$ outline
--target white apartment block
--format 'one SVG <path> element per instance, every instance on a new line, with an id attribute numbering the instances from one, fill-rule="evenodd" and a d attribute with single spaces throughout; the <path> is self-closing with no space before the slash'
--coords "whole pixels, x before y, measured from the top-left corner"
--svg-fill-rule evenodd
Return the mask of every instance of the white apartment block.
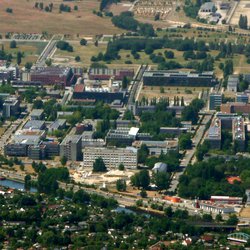
<path id="1" fill-rule="evenodd" d="M 123 164 L 125 168 L 135 169 L 137 166 L 137 149 L 133 147 L 121 148 L 111 147 L 113 148 L 107 147 L 109 148 L 93 147 L 85 147 L 83 151 L 83 163 L 84 167 L 92 167 L 95 160 L 96 159 L 100 157 L 102 158 L 107 168 L 117 168 L 121 163 Z"/>

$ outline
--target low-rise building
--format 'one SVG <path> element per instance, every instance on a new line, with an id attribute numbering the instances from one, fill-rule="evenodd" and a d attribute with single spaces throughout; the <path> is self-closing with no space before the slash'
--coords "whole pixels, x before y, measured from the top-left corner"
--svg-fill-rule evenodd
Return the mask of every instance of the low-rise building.
<path id="1" fill-rule="evenodd" d="M 33 120 L 42 120 L 44 111 L 42 110 L 44 109 L 33 109 L 31 113 L 30 114 L 30 119 Z"/>
<path id="2" fill-rule="evenodd" d="M 200 12 L 205 13 L 203 12 L 208 13 L 212 13 L 216 11 L 216 8 L 214 3 L 212 2 L 205 2 L 205 3 L 201 5 L 200 10 Z"/>
<path id="3" fill-rule="evenodd" d="M 222 196 L 211 196 L 210 199 L 210 201 L 218 204 L 242 204 L 242 199 L 243 201 L 242 197 L 238 197 Z"/>
<path id="4" fill-rule="evenodd" d="M 51 123 L 48 127 L 48 131 L 51 132 L 55 131 L 56 130 L 64 129 L 66 126 L 66 119 L 57 119 L 55 122 Z"/>
<path id="5" fill-rule="evenodd" d="M 121 164 L 123 164 L 125 168 L 130 168 L 135 169 L 137 166 L 137 151 L 134 147 L 120 148 L 113 147 L 103 148 L 98 147 L 98 148 L 89 147 L 85 147 L 83 151 L 83 163 L 84 167 L 92 167 L 96 159 L 100 157 L 102 158 L 107 168 L 116 168 Z"/>
<path id="6" fill-rule="evenodd" d="M 235 211 L 233 206 L 228 206 L 223 204 L 219 204 L 209 201 L 200 201 L 199 203 L 199 207 L 205 212 L 210 213 L 223 214 L 234 213 Z"/>
<path id="7" fill-rule="evenodd" d="M 156 164 L 155 162 L 153 169 L 151 170 L 155 173 L 157 173 L 161 172 L 166 173 L 167 171 L 167 164 L 162 162 L 157 162 Z"/>
<path id="8" fill-rule="evenodd" d="M 244 103 L 248 103 L 249 99 L 249 96 L 247 94 L 241 93 L 236 93 L 236 102 Z"/>
<path id="9" fill-rule="evenodd" d="M 222 104 L 221 105 L 221 112 L 226 113 L 235 113 L 250 114 L 250 104 L 246 103 L 232 102 L 228 102 L 230 103 Z"/>
<path id="10" fill-rule="evenodd" d="M 172 127 L 161 127 L 160 129 L 160 133 L 165 134 L 171 135 L 175 137 L 175 136 L 179 136 L 183 133 L 186 133 L 188 130 L 188 128 Z"/>
<path id="11" fill-rule="evenodd" d="M 45 121 L 39 120 L 29 120 L 23 127 L 23 129 L 32 130 L 41 130 L 45 129 Z"/>

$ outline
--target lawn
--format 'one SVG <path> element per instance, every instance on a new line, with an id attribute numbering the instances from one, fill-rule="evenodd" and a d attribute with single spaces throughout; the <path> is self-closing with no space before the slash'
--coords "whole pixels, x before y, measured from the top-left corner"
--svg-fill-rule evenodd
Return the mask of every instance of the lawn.
<path id="1" fill-rule="evenodd" d="M 0 40 L 0 46 L 2 46 L 3 45 L 5 50 L 7 53 L 11 53 L 13 57 L 13 62 L 16 62 L 16 55 L 18 51 L 22 52 L 23 54 L 23 56 L 21 66 L 22 66 L 27 62 L 36 62 L 36 61 L 43 50 L 47 44 L 47 42 L 17 42 L 17 47 L 15 48 L 10 48 L 10 42 L 4 42 Z"/>

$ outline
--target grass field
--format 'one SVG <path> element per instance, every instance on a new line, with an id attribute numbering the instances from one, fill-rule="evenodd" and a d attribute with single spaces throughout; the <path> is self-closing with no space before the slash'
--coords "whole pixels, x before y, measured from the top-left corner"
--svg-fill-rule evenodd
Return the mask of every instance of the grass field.
<path id="1" fill-rule="evenodd" d="M 46 6 L 53 1 L 53 12 L 47 12 L 34 8 L 36 0 L 0 0 L 0 33 L 12 32 L 29 33 L 42 33 L 44 30 L 51 34 L 67 34 L 74 35 L 78 34 L 82 35 L 111 34 L 120 33 L 120 30 L 113 26 L 109 18 L 106 17 L 102 18 L 92 13 L 93 10 L 99 10 L 99 6 L 100 2 L 97 0 L 93 0 L 69 1 L 65 2 L 62 0 L 43 0 L 44 6 Z M 64 12 L 59 14 L 59 5 L 62 3 L 71 6 L 72 11 L 69 13 Z M 13 14 L 5 12 L 6 8 L 13 8 Z M 73 10 L 75 5 L 78 6 L 78 11 Z"/>
<path id="2" fill-rule="evenodd" d="M 189 104 L 193 99 L 197 98 L 202 91 L 206 91 L 209 89 L 205 87 L 188 87 L 168 86 L 163 88 L 165 93 L 161 93 L 161 87 L 157 86 L 143 86 L 141 93 L 140 92 L 139 101 L 143 97 L 145 97 L 149 99 L 157 98 L 157 99 L 162 97 L 166 98 L 170 98 L 170 102 L 174 102 L 174 97 L 178 97 L 177 96 L 181 99 L 183 96 L 185 104 Z"/>
<path id="3" fill-rule="evenodd" d="M 0 40 L 0 46 L 2 46 L 3 45 L 5 50 L 7 53 L 11 53 L 13 57 L 13 62 L 17 61 L 16 60 L 16 55 L 18 51 L 22 52 L 24 57 L 23 56 L 21 65 L 22 66 L 27 62 L 31 62 L 35 63 L 38 58 L 38 57 L 45 47 L 47 43 L 45 42 L 17 42 L 17 48 L 10 49 L 10 43 L 8 42 L 4 42 Z"/>

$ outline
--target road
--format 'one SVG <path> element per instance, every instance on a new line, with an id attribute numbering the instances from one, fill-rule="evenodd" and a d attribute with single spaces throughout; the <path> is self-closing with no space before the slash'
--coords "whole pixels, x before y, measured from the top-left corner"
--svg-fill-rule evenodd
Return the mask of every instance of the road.
<path id="1" fill-rule="evenodd" d="M 141 65 L 134 78 L 132 82 L 131 90 L 130 91 L 128 101 L 128 107 L 130 110 L 130 105 L 133 105 L 135 102 L 138 92 L 140 89 L 142 84 L 143 84 L 142 80 L 144 72 L 148 69 L 148 65 Z"/>
<path id="2" fill-rule="evenodd" d="M 209 115 L 205 115 L 201 122 L 201 123 L 194 136 L 192 140 L 193 142 L 193 148 L 190 150 L 186 150 L 185 154 L 182 160 L 181 161 L 180 167 L 181 167 L 180 171 L 175 173 L 174 176 L 171 181 L 170 188 L 167 190 L 171 192 L 176 192 L 177 186 L 178 188 L 179 180 L 180 176 L 183 174 L 186 168 L 190 162 L 194 163 L 196 159 L 195 159 L 194 155 L 197 147 L 202 140 L 204 133 L 205 133 L 206 125 L 211 119 L 212 117 L 212 115 L 208 114 Z"/>
<path id="3" fill-rule="evenodd" d="M 47 59 L 52 57 L 54 54 L 56 50 L 56 45 L 58 41 L 54 36 L 53 36 L 41 54 L 38 59 L 36 63 L 36 66 L 43 67 L 41 66 L 45 66 L 45 63 Z"/>

